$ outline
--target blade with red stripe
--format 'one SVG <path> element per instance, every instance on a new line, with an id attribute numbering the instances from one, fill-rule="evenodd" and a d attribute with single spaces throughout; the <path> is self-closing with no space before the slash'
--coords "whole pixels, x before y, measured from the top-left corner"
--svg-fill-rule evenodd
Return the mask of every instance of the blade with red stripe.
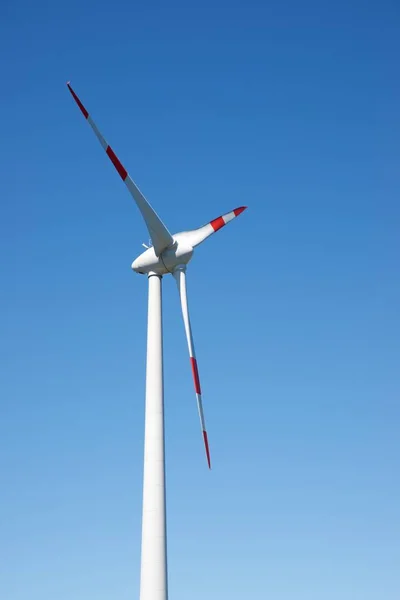
<path id="1" fill-rule="evenodd" d="M 244 206 L 241 206 L 215 219 L 203 226 L 195 230 L 188 231 L 184 232 L 185 237 L 193 248 L 198 245 L 211 235 L 219 230 L 242 213 L 248 207 Z"/>
<path id="2" fill-rule="evenodd" d="M 210 451 L 203 410 L 201 388 L 193 339 L 189 314 L 188 305 L 186 283 L 186 266 L 181 266 L 176 269 L 173 274 L 177 284 L 181 302 L 182 312 L 187 340 L 194 385 L 196 395 L 198 410 L 207 460 L 209 468 L 211 468 Z"/>
<path id="3" fill-rule="evenodd" d="M 157 214 L 145 198 L 129 175 L 127 171 L 122 164 L 99 130 L 85 107 L 71 86 L 68 81 L 67 85 L 71 94 L 82 113 L 84 117 L 88 122 L 109 158 L 134 199 L 146 223 L 154 248 L 156 255 L 159 256 L 161 252 L 173 243 L 173 238 L 168 230 Z"/>

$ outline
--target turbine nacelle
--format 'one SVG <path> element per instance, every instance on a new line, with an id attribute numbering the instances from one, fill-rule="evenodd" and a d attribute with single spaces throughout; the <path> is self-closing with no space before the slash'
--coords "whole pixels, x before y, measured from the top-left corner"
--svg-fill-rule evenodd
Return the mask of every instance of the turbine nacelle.
<path id="1" fill-rule="evenodd" d="M 188 239 L 190 232 L 184 232 L 173 235 L 173 244 L 167 248 L 157 257 L 154 247 L 150 247 L 137 257 L 133 262 L 131 266 L 134 271 L 140 274 L 146 274 L 153 272 L 162 275 L 172 273 L 178 265 L 188 264 L 193 255 L 194 250 Z"/>

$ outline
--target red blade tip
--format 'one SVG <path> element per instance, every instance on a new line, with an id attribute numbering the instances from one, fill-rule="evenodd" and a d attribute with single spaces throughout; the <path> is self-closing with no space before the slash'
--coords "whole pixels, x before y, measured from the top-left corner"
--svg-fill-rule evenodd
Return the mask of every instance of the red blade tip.
<path id="1" fill-rule="evenodd" d="M 237 216 L 243 212 L 243 211 L 247 209 L 247 206 L 243 206 L 239 207 L 235 209 L 234 210 L 235 216 Z"/>
<path id="2" fill-rule="evenodd" d="M 69 81 L 68 83 L 67 81 L 67 86 L 70 92 L 81 111 L 85 118 L 87 119 L 89 115 L 88 111 L 86 109 L 75 92 L 72 88 Z"/>
<path id="3" fill-rule="evenodd" d="M 204 429 L 203 432 L 203 436 L 206 452 L 207 460 L 209 469 L 211 469 L 211 464 L 209 447 L 208 440 L 207 432 Z"/>

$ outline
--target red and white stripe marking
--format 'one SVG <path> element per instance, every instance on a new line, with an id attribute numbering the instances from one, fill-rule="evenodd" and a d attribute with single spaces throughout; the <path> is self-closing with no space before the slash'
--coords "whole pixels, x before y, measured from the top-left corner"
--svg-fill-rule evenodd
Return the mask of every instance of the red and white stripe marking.
<path id="1" fill-rule="evenodd" d="M 103 136 L 90 116 L 87 110 L 71 86 L 68 81 L 67 85 L 70 92 L 81 111 L 83 115 L 90 125 L 103 148 L 113 164 L 123 181 L 125 182 L 128 177 L 128 173 L 112 149 Z"/>
<path id="2" fill-rule="evenodd" d="M 148 228 L 157 256 L 166 248 L 173 243 L 173 239 L 170 233 L 149 203 L 147 201 L 118 158 L 97 127 L 86 108 L 68 82 L 67 85 L 71 94 L 83 115 L 88 122 L 104 150 L 131 194 L 140 210 Z"/>
<path id="3" fill-rule="evenodd" d="M 244 211 L 248 207 L 244 206 L 241 206 L 215 219 L 203 226 L 197 229 L 186 232 L 185 233 L 188 240 L 192 245 L 194 247 L 201 243 L 207 238 L 226 225 L 234 219 Z"/>
<path id="4" fill-rule="evenodd" d="M 187 340 L 193 379 L 196 396 L 198 411 L 202 430 L 205 449 L 209 468 L 211 469 L 211 463 L 209 445 L 203 409 L 201 389 L 197 363 L 194 346 L 188 307 L 186 284 L 186 274 L 184 269 L 179 269 L 173 273 L 177 283 L 181 301 L 182 312 Z"/>
<path id="5" fill-rule="evenodd" d="M 198 370 L 196 357 L 190 356 L 191 365 L 195 391 L 201 425 L 208 464 L 209 468 L 211 468 L 211 464 L 209 446 L 208 439 L 205 422 L 203 410 L 202 400 L 201 389 Z M 194 348 L 191 349 L 194 355 Z"/>
<path id="6" fill-rule="evenodd" d="M 240 214 L 248 207 L 243 206 L 237 208 L 232 211 L 221 216 L 213 220 L 209 224 L 215 232 L 219 230 L 236 217 Z"/>

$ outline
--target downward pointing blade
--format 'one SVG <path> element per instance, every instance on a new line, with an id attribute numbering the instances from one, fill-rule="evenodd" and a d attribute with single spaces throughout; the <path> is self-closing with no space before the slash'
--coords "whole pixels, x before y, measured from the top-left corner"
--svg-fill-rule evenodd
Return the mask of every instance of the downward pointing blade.
<path id="1" fill-rule="evenodd" d="M 209 446 L 203 410 L 201 389 L 193 339 L 190 321 L 188 306 L 186 284 L 186 276 L 185 267 L 183 266 L 177 268 L 173 274 L 177 284 L 181 302 L 182 312 L 187 340 L 195 390 L 200 421 L 207 460 L 209 468 L 211 468 L 211 464 Z"/>
<path id="2" fill-rule="evenodd" d="M 93 120 L 68 81 L 67 85 L 70 92 L 85 118 L 88 122 L 106 153 L 110 159 L 121 178 L 124 182 L 135 201 L 144 219 L 151 237 L 156 255 L 159 256 L 161 252 L 173 243 L 173 239 L 169 231 L 140 191 L 114 152 L 100 132 Z"/>

